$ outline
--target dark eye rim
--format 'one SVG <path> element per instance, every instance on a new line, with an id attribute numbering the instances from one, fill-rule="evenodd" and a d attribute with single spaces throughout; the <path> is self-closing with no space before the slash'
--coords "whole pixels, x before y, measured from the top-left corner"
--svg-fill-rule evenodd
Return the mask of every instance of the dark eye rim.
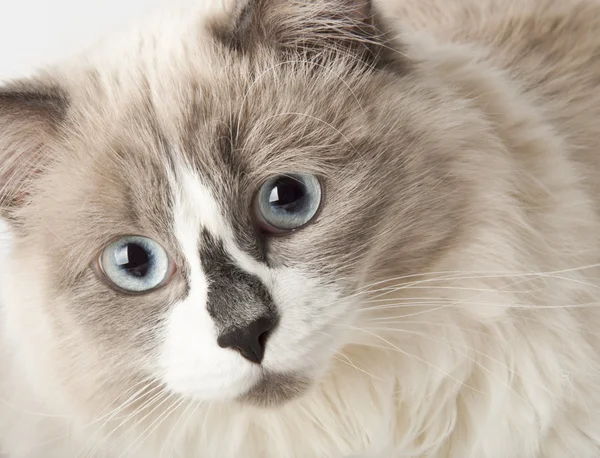
<path id="1" fill-rule="evenodd" d="M 325 205 L 326 195 L 326 188 L 324 178 L 318 175 L 305 172 L 291 172 L 287 173 L 281 173 L 269 177 L 260 183 L 252 198 L 252 218 L 257 229 L 266 236 L 275 237 L 283 237 L 297 232 L 302 230 L 308 226 L 315 223 L 317 219 L 320 215 Z M 306 222 L 300 226 L 292 229 L 283 229 L 269 224 L 262 218 L 259 206 L 258 199 L 262 187 L 270 180 L 274 177 L 285 176 L 294 176 L 296 175 L 311 175 L 317 179 L 320 187 L 320 200 L 319 205 L 314 215 Z"/>
<path id="2" fill-rule="evenodd" d="M 163 244 L 148 236 L 136 234 L 127 234 L 113 237 L 100 249 L 94 257 L 90 266 L 97 279 L 111 289 L 121 294 L 131 296 L 142 296 L 157 292 L 171 283 L 178 270 L 177 266 L 169 252 L 165 249 Z M 141 291 L 134 291 L 126 290 L 113 283 L 105 273 L 102 264 L 102 256 L 106 248 L 115 242 L 124 238 L 141 238 L 148 239 L 157 244 L 164 250 L 168 257 L 169 265 L 164 280 L 152 289 Z"/>

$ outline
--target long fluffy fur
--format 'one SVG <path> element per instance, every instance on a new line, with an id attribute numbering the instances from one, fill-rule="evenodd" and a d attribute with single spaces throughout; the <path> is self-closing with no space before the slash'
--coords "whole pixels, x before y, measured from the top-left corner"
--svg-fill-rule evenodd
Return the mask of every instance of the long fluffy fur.
<path id="1" fill-rule="evenodd" d="M 49 157 L 31 173 L 14 174 L 15 165 L 0 167 L 0 183 L 11 197 L 26 189 L 24 200 L 2 206 L 12 225 L 0 261 L 1 378 L 0 385 L 0 448 L 9 458 L 151 457 L 303 457 L 594 458 L 600 456 L 600 407 L 599 210 L 597 141 L 600 136 L 600 96 L 596 90 L 600 67 L 600 6 L 592 1 L 524 0 L 383 0 L 375 5 L 380 33 L 358 27 L 351 8 L 338 22 L 317 21 L 326 4 L 318 1 L 307 27 L 252 29 L 252 47 L 241 57 L 216 43 L 215 30 L 230 40 L 237 6 L 205 3 L 195 15 L 165 17 L 92 54 L 49 72 L 70 99 L 69 111 L 39 140 L 48 146 L 28 152 Z M 353 304 L 331 332 L 340 339 L 337 352 L 310 391 L 285 405 L 265 408 L 230 402 L 198 402 L 166 393 L 143 376 L 155 344 L 140 349 L 134 340 L 112 347 L 112 330 L 129 318 L 143 335 L 145 317 L 120 315 L 105 323 L 98 310 L 113 301 L 86 271 L 86 250 L 128 224 L 102 219 L 129 214 L 122 181 L 134 186 L 128 197 L 138 205 L 143 224 L 169 235 L 171 227 L 163 188 L 177 188 L 171 177 L 162 177 L 164 137 L 190 155 L 186 160 L 214 174 L 214 192 L 220 196 L 242 193 L 245 183 L 221 172 L 211 152 L 191 157 L 189 147 L 212 152 L 219 129 L 211 120 L 225 119 L 239 113 L 238 129 L 253 157 L 242 162 L 259 181 L 289 164 L 327 176 L 331 194 L 320 223 L 290 245 L 281 240 L 275 249 L 332 283 L 343 283 Z M 11 111 L 1 117 L 0 148 L 7 164 L 15 164 L 20 151 L 37 131 Z M 188 138 L 190 118 L 204 129 Z M 98 338 L 83 324 L 104 324 Z M 177 289 L 158 299 L 161 304 L 177 299 Z M 292 53 L 294 62 L 283 64 L 279 52 Z M 249 19 L 278 21 L 278 14 Z M 262 40 L 285 44 L 261 47 Z M 305 115 L 289 118 L 280 114 L 301 112 Z M 123 302 L 121 310 L 133 308 L 134 302 Z M 143 148 L 144 156 L 126 152 Z"/>

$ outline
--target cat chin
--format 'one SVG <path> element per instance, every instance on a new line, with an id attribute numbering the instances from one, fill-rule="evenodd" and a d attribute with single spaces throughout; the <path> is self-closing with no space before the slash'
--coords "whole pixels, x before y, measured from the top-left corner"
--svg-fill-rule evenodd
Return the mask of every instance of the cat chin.
<path id="1" fill-rule="evenodd" d="M 312 381 L 309 377 L 300 374 L 265 372 L 261 379 L 248 391 L 236 400 L 243 404 L 248 404 L 260 407 L 275 407 L 281 405 L 298 398 L 305 394 L 312 385 Z"/>
<path id="2" fill-rule="evenodd" d="M 318 378 L 315 374 L 306 372 L 278 372 L 265 370 L 261 374 L 251 386 L 240 391 L 240 394 L 222 393 L 222 396 L 216 397 L 214 396 L 206 397 L 204 393 L 194 393 L 191 389 L 184 392 L 180 390 L 173 390 L 183 396 L 201 402 L 231 402 L 243 405 L 264 408 L 277 407 L 304 396 L 310 389 Z"/>

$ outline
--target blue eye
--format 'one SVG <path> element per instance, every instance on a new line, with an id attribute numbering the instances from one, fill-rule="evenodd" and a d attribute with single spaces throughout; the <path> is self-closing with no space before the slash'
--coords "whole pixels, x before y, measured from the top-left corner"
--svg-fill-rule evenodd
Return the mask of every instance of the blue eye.
<path id="1" fill-rule="evenodd" d="M 150 239 L 139 236 L 127 236 L 119 239 L 107 246 L 102 252 L 98 260 L 99 271 L 115 288 L 128 292 L 137 293 L 150 291 L 166 284 L 174 272 L 174 265 L 167 253 L 159 244 Z"/>
<path id="2" fill-rule="evenodd" d="M 313 220 L 320 208 L 322 197 L 322 189 L 318 178 L 309 174 L 293 174 L 272 177 L 263 184 L 256 196 L 255 207 L 256 217 L 261 227 L 267 232 L 276 233 L 289 232 L 301 228 Z"/>

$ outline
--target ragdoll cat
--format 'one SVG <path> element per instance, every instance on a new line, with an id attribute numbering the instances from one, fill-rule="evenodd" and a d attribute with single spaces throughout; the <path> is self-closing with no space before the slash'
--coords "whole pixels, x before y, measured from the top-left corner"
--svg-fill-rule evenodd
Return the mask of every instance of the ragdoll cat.
<path id="1" fill-rule="evenodd" d="M 119 39 L 25 81 L 7 84 L 0 93 L 0 211 L 7 227 L 0 264 L 0 446 L 8 458 L 272 458 L 303 457 L 594 458 L 600 456 L 600 185 L 600 4 L 592 0 L 388 0 L 373 4 L 360 0 L 226 0 L 164 15 Z"/>

